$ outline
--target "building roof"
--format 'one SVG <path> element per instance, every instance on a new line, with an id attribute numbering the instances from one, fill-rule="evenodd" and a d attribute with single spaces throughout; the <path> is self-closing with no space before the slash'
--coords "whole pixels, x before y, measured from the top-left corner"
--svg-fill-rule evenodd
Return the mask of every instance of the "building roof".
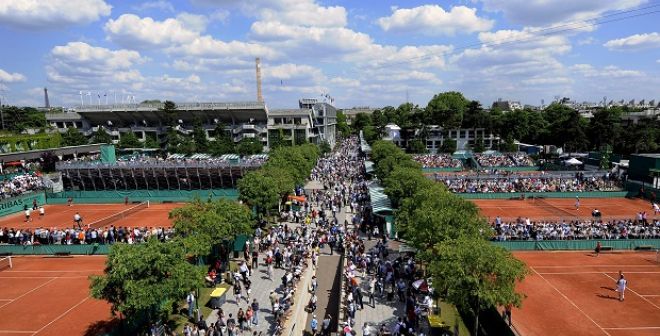
<path id="1" fill-rule="evenodd" d="M 311 114 L 313 110 L 309 109 L 276 109 L 272 110 L 269 110 L 268 113 L 269 116 L 307 116 Z"/>
<path id="2" fill-rule="evenodd" d="M 660 159 L 660 153 L 642 153 L 640 154 L 633 154 L 633 156 L 639 156 L 651 158 Z"/>
<path id="3" fill-rule="evenodd" d="M 378 182 L 372 181 L 368 186 L 369 193 L 371 201 L 372 212 L 377 215 L 385 216 L 394 214 L 393 213 L 391 202 L 387 195 L 385 194 L 384 189 Z"/>

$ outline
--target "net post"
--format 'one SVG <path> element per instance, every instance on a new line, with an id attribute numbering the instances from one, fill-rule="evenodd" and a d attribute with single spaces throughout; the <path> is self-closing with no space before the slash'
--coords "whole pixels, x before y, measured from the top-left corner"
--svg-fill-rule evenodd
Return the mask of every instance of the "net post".
<path id="1" fill-rule="evenodd" d="M 151 207 L 150 206 L 150 200 L 148 200 L 146 201 L 147 205 L 147 208 Z"/>

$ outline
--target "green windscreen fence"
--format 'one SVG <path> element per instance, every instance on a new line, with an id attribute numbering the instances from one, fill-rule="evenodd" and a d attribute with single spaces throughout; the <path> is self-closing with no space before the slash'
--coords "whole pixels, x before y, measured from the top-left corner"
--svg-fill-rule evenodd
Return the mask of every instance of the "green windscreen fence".
<path id="1" fill-rule="evenodd" d="M 536 241 L 503 241 L 491 242 L 495 245 L 514 251 L 526 251 L 563 250 L 594 250 L 598 241 L 600 241 L 602 245 L 611 247 L 615 250 L 633 250 L 643 248 L 660 249 L 660 239 L 618 239 L 620 240 L 558 240 Z"/>
<path id="2" fill-rule="evenodd" d="M 115 146 L 113 145 L 101 145 L 100 148 L 101 162 L 104 163 L 116 163 L 117 161 L 115 151 Z"/>
<path id="3" fill-rule="evenodd" d="M 149 200 L 151 202 L 187 202 L 197 198 L 205 200 L 210 198 L 215 199 L 225 198 L 234 200 L 238 198 L 238 193 L 237 189 L 211 189 L 209 190 L 135 190 L 97 191 L 66 191 L 59 193 L 47 193 L 46 195 L 48 204 L 62 204 L 66 203 L 69 197 L 73 198 L 74 203 L 102 204 L 103 203 L 123 203 L 128 196 L 130 202 L 140 202 Z"/>
<path id="4" fill-rule="evenodd" d="M 68 253 L 72 255 L 108 255 L 111 245 L 90 244 L 88 245 L 0 245 L 0 255 L 53 255 L 61 253 Z"/>

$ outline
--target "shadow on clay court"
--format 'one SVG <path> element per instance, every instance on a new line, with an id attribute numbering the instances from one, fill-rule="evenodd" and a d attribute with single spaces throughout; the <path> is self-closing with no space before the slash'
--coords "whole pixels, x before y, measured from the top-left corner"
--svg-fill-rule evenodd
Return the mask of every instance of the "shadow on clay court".
<path id="1" fill-rule="evenodd" d="M 110 332 L 117 329 L 116 328 L 120 325 L 120 321 L 117 317 L 109 321 L 98 321 L 88 326 L 83 336 L 91 336 L 102 335 Z"/>
<path id="2" fill-rule="evenodd" d="M 598 297 L 603 299 L 616 300 L 618 301 L 618 297 L 614 297 L 609 295 L 599 294 L 597 294 Z"/>

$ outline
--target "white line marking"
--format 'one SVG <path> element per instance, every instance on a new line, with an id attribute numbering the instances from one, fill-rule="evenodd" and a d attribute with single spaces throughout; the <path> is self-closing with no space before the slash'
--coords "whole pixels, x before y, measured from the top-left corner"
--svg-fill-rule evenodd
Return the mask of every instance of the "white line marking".
<path id="1" fill-rule="evenodd" d="M 600 274 L 604 272 L 602 271 L 585 271 L 583 272 L 539 272 L 539 274 L 548 275 L 562 275 L 581 274 Z M 660 270 L 659 272 L 631 272 L 629 271 L 625 273 L 628 274 L 660 274 Z"/>
<path id="2" fill-rule="evenodd" d="M 660 329 L 660 327 L 612 327 L 610 328 L 604 328 L 602 329 L 613 330 L 655 330 Z"/>
<path id="3" fill-rule="evenodd" d="M 650 265 L 646 264 L 638 265 L 631 265 L 627 264 L 629 265 L 572 265 L 562 266 L 558 265 L 546 266 L 533 266 L 536 268 L 574 268 L 595 267 L 615 267 L 619 268 L 630 267 L 653 267 L 658 268 L 658 265 Z"/>
<path id="4" fill-rule="evenodd" d="M 605 330 L 595 321 L 588 315 L 578 306 L 569 298 L 544 277 L 539 273 L 532 267 L 529 268 L 538 275 L 550 286 L 565 299 L 586 317 L 604 333 L 609 336 L 612 336 Z"/>
<path id="5" fill-rule="evenodd" d="M 656 294 L 644 294 L 646 295 L 641 295 L 639 296 L 646 297 L 660 297 L 660 295 Z"/>
<path id="6" fill-rule="evenodd" d="M 0 330 L 0 334 L 8 333 L 9 334 L 15 334 L 19 333 L 32 334 L 36 332 L 34 331 L 23 331 L 5 330 Z"/>
<path id="7" fill-rule="evenodd" d="M 10 302 L 7 304 L 9 304 L 35 291 L 43 287 L 53 281 L 57 279 L 58 278 L 51 278 L 50 280 L 45 282 L 42 284 L 15 298 Z M 4 308 L 4 305 L 3 306 Z"/>
<path id="8" fill-rule="evenodd" d="M 78 303 L 60 315 L 44 326 L 35 332 L 33 333 L 36 334 L 37 334 L 55 322 L 63 317 L 71 311 L 86 301 L 91 297 L 88 296 L 86 297 Z"/>
<path id="9" fill-rule="evenodd" d="M 660 310 L 660 307 L 655 304 L 647 299 L 646 298 L 635 291 L 630 287 L 628 286 L 626 286 L 626 290 L 628 290 L 635 294 L 656 308 Z M 606 273 L 601 273 L 616 282 L 617 280 Z"/>

